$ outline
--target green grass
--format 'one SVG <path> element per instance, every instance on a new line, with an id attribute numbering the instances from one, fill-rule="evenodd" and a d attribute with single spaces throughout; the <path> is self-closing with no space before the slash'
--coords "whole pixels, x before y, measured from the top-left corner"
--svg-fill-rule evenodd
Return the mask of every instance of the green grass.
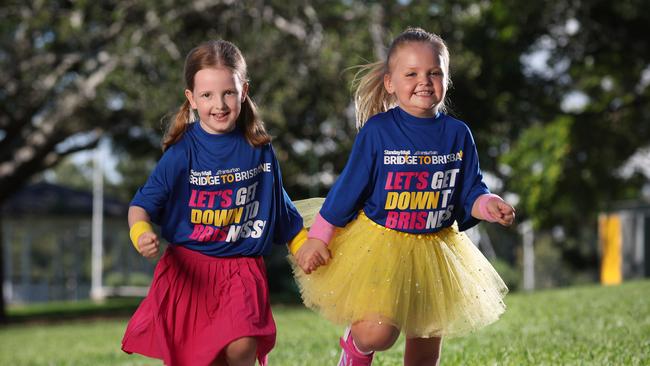
<path id="1" fill-rule="evenodd" d="M 507 297 L 508 310 L 498 322 L 468 337 L 444 340 L 442 365 L 650 365 L 650 281 L 636 281 L 613 287 L 590 286 L 543 291 L 527 294 L 512 294 Z M 109 319 L 105 320 L 80 320 L 57 323 L 30 323 L 14 324 L 0 328 L 0 365 L 161 365 L 159 361 L 136 355 L 127 355 L 118 350 L 127 319 Z M 278 328 L 278 343 L 270 357 L 270 364 L 275 366 L 334 365 L 338 358 L 337 338 L 342 330 L 303 308 L 275 306 L 274 312 Z M 374 365 L 401 365 L 404 341 L 401 337 L 397 344 L 389 351 L 378 354 Z"/>
<path id="2" fill-rule="evenodd" d="M 27 306 L 13 306 L 8 309 L 8 316 L 11 323 L 34 322 L 41 321 L 48 322 L 84 318 L 128 316 L 134 312 L 141 300 L 137 298 L 113 298 L 101 303 L 96 303 L 90 300 L 86 300 L 73 302 L 51 302 L 35 304 Z"/>

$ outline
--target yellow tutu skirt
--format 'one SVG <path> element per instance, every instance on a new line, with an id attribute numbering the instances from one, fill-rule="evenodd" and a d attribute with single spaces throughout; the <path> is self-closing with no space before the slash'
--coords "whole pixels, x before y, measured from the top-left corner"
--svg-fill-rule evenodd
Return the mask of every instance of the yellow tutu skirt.
<path id="1" fill-rule="evenodd" d="M 408 337 L 421 337 L 460 336 L 495 322 L 506 309 L 502 299 L 509 290 L 495 270 L 464 233 L 458 232 L 456 228 L 448 228 L 432 234 L 409 234 L 385 228 L 368 219 L 362 211 L 358 217 L 344 228 L 338 230 L 329 245 L 332 256 L 330 263 L 307 275 L 290 259 L 305 305 L 335 323 L 348 324 L 363 320 L 388 322 L 397 327 Z"/>

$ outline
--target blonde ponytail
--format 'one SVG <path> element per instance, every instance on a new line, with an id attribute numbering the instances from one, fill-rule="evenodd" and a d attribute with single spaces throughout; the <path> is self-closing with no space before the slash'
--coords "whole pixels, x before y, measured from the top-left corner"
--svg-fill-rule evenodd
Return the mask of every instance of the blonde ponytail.
<path id="1" fill-rule="evenodd" d="M 379 61 L 369 64 L 357 66 L 358 70 L 355 75 L 352 84 L 354 91 L 354 100 L 356 116 L 356 125 L 357 129 L 361 128 L 369 118 L 376 114 L 387 111 L 395 104 L 394 97 L 387 92 L 384 86 L 384 76 L 386 73 L 386 66 L 384 61 Z"/>

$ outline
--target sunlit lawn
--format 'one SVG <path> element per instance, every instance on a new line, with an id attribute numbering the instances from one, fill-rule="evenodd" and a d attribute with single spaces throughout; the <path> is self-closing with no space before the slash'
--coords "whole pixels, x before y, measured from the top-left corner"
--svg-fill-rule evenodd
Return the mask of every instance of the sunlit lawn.
<path id="1" fill-rule="evenodd" d="M 650 281 L 639 281 L 613 287 L 594 286 L 535 292 L 530 294 L 512 294 L 507 297 L 508 310 L 499 322 L 473 335 L 458 339 L 449 339 L 444 342 L 442 365 L 650 365 Z M 16 324 L 0 328 L 0 365 L 160 365 L 161 362 L 136 355 L 126 355 L 118 349 L 127 319 L 114 320 L 72 321 L 53 324 Z M 330 324 L 309 311 L 299 307 L 276 307 L 274 311 L 278 327 L 278 343 L 270 357 L 270 365 L 335 365 L 338 358 L 337 338 L 343 329 Z M 400 365 L 403 349 L 403 338 L 392 350 L 377 355 L 375 365 Z"/>

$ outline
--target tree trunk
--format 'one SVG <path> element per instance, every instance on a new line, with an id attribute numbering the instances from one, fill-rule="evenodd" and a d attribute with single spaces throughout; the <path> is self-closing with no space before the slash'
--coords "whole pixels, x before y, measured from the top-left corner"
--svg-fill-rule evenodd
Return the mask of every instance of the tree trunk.
<path id="1" fill-rule="evenodd" d="M 3 227 L 2 222 L 2 215 L 0 215 L 0 324 L 6 324 L 8 320 L 5 307 L 4 292 L 4 245 L 10 245 L 10 243 L 4 243 Z"/>

